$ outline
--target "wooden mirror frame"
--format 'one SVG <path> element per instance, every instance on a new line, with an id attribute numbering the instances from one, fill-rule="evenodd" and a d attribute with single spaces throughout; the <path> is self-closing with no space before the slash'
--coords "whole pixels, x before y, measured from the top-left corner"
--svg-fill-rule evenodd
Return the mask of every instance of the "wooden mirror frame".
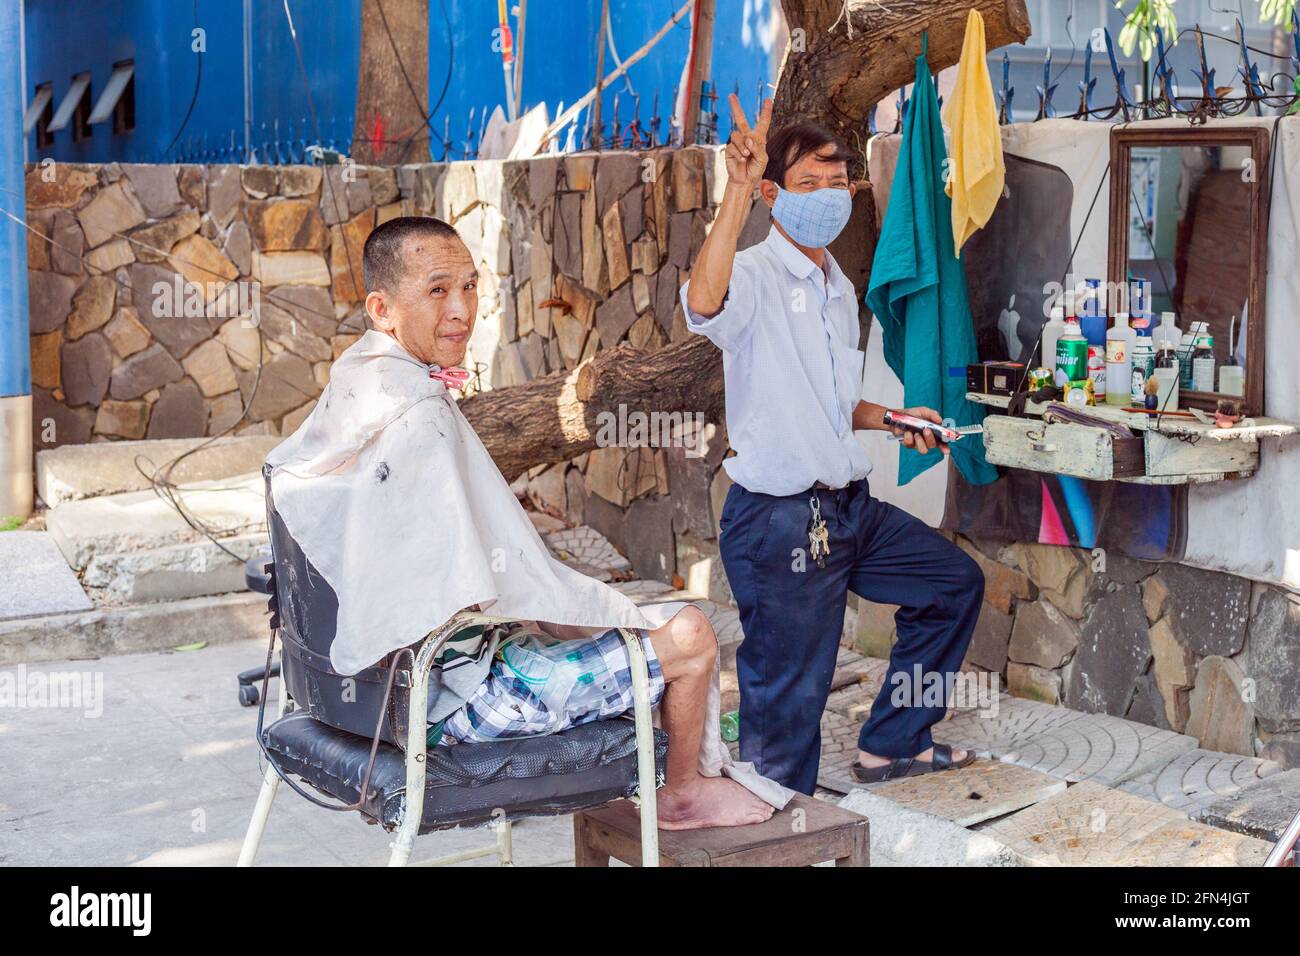
<path id="1" fill-rule="evenodd" d="M 1128 206 L 1131 189 L 1130 158 L 1133 147 L 1248 146 L 1254 163 L 1255 179 L 1249 183 L 1251 212 L 1248 297 L 1249 309 L 1248 339 L 1246 347 L 1244 414 L 1259 416 L 1264 412 L 1264 332 L 1266 321 L 1267 234 L 1269 218 L 1270 134 L 1265 126 L 1164 126 L 1145 128 L 1141 125 L 1113 127 L 1110 137 L 1111 172 L 1108 274 L 1111 289 L 1126 280 L 1128 263 Z M 1214 411 L 1219 398 L 1232 397 L 1224 393 L 1183 390 L 1179 396 L 1180 407 L 1193 407 Z"/>

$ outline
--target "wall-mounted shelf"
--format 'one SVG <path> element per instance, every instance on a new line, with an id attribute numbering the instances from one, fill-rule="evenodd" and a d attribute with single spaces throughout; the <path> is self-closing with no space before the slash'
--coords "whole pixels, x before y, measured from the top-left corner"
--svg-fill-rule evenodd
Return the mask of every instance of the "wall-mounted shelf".
<path id="1" fill-rule="evenodd" d="M 1105 428 L 1066 422 L 1043 422 L 1041 417 L 1048 406 L 1030 401 L 1026 407 L 1027 418 L 991 414 L 985 418 L 984 442 L 989 463 L 1094 480 L 1115 480 L 1146 484 L 1174 484 L 1197 483 L 1249 477 L 1259 467 L 1259 438 L 1286 436 L 1300 431 L 1300 424 L 1256 416 L 1250 425 L 1224 430 L 1193 419 L 1165 415 L 1158 418 L 1105 405 L 1082 409 L 1095 417 L 1123 424 L 1138 436 L 1121 439 Z M 1007 408 L 1010 397 L 971 392 L 967 400 L 996 408 Z"/>

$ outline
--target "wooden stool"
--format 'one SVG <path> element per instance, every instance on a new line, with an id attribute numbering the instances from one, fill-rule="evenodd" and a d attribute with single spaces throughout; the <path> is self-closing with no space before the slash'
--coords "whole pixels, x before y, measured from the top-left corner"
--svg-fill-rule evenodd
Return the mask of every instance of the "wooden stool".
<path id="1" fill-rule="evenodd" d="M 679 831 L 659 830 L 660 866 L 766 866 L 799 867 L 834 859 L 837 866 L 869 867 L 869 839 L 868 818 L 825 801 L 799 794 L 784 808 L 763 824 Z M 636 867 L 641 862 L 639 810 L 629 801 L 620 800 L 596 809 L 574 813 L 575 865 L 581 867 L 608 866 L 610 856 Z"/>

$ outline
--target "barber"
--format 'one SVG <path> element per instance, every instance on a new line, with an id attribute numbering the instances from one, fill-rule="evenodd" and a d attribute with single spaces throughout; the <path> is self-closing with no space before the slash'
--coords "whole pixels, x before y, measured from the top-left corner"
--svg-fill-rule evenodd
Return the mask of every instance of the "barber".
<path id="1" fill-rule="evenodd" d="M 734 94 L 731 98 L 733 130 L 726 152 L 728 182 L 718 213 L 681 294 L 690 330 L 706 336 L 723 351 L 728 439 L 734 455 L 723 462 L 733 483 L 720 516 L 720 551 L 745 634 L 737 655 L 742 759 L 754 762 L 759 772 L 803 793 L 813 793 L 820 757 L 820 721 L 831 687 L 849 591 L 873 602 L 897 605 L 897 634 L 884 687 L 861 730 L 853 777 L 863 783 L 966 765 L 974 755 L 932 742 L 930 727 L 944 716 L 943 698 L 912 685 L 918 664 L 925 683 L 948 679 L 960 666 L 979 613 L 985 582 L 974 560 L 914 516 L 870 496 L 867 479 L 872 466 L 854 431 L 886 430 L 923 454 L 948 451 L 933 435 L 889 428 L 881 405 L 859 400 L 864 354 L 859 348 L 858 304 L 853 287 L 826 248 L 847 224 L 856 187 L 849 179 L 850 152 L 827 130 L 805 123 L 769 132 L 771 101 L 751 129 Z M 773 225 L 764 242 L 738 253 L 736 245 L 755 188 L 772 211 Z M 942 419 L 934 409 L 919 407 L 901 411 L 937 423 Z"/>

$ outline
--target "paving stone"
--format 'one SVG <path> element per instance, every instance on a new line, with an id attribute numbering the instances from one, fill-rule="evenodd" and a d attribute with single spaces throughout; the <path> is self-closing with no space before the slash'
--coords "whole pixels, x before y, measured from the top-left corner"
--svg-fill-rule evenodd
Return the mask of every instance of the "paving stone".
<path id="1" fill-rule="evenodd" d="M 330 295 L 326 289 L 310 285 L 289 285 L 279 287 L 263 297 L 263 310 L 269 305 L 285 312 L 317 337 L 328 338 L 341 328 Z"/>
<path id="2" fill-rule="evenodd" d="M 232 224 L 222 246 L 222 251 L 235 265 L 240 275 L 250 275 L 252 270 L 252 239 L 247 223 L 240 221 Z"/>
<path id="3" fill-rule="evenodd" d="M 22 618 L 89 610 L 92 605 L 61 553 L 53 537 L 47 532 L 25 531 L 11 531 L 0 534 L 0 568 L 4 569 L 5 585 L 0 591 L 0 621 Z"/>
<path id="4" fill-rule="evenodd" d="M 1033 700 L 1052 705 L 1060 704 L 1061 700 L 1062 677 L 1060 671 L 1045 668 L 1030 664 L 1023 664 L 1012 661 L 1007 664 L 1006 678 L 1008 691 L 1014 696 Z"/>
<path id="5" fill-rule="evenodd" d="M 1150 771 L 1118 785 L 1118 789 L 1157 801 L 1197 819 L 1211 805 L 1265 778 L 1281 771 L 1280 766 L 1272 761 L 1197 748 L 1180 755 L 1163 767 Z"/>
<path id="6" fill-rule="evenodd" d="M 88 404 L 96 407 L 107 392 L 112 371 L 113 355 L 107 340 L 102 335 L 92 334 L 63 345 L 61 362 L 63 387 L 67 404 L 74 406 Z"/>
<path id="7" fill-rule="evenodd" d="M 1145 836 L 1130 847 L 1113 865 L 1122 867 L 1262 867 L 1272 847 L 1269 842 L 1192 821 L 1169 824 Z"/>
<path id="8" fill-rule="evenodd" d="M 106 398 L 97 407 L 94 429 L 95 434 L 131 439 L 144 439 L 149 415 L 149 404 L 144 400 L 122 401 Z"/>
<path id="9" fill-rule="evenodd" d="M 1058 727 L 1062 727 L 1085 716 L 1077 711 L 1007 695 L 999 695 L 996 708 L 955 712 L 932 728 L 934 740 L 960 748 L 973 750 L 982 755 L 1001 757 L 1016 750 L 1036 735 Z"/>
<path id="10" fill-rule="evenodd" d="M 604 572 L 606 581 L 610 572 L 631 570 L 631 565 L 606 538 L 593 528 L 581 526 L 576 528 L 560 531 L 544 536 L 544 541 L 557 558 L 582 570 L 584 566 L 597 572 Z"/>
<path id="11" fill-rule="evenodd" d="M 1149 629 L 1148 637 L 1154 659 L 1152 673 L 1158 694 L 1162 701 L 1166 723 L 1171 727 L 1180 731 L 1185 727 L 1188 716 L 1187 692 L 1195 683 L 1195 657 L 1191 650 L 1177 640 L 1171 622 L 1165 617 L 1157 620 Z M 1144 605 L 1148 604 L 1146 596 L 1153 592 L 1148 588 L 1144 593 Z M 1148 605 L 1147 612 L 1149 617 L 1151 609 Z"/>
<path id="12" fill-rule="evenodd" d="M 51 332 L 62 327 L 72 307 L 72 299 L 79 286 L 77 279 L 50 271 L 28 270 L 29 314 L 30 334 L 35 335 Z"/>
<path id="13" fill-rule="evenodd" d="M 1085 599 L 1091 586 L 1091 570 L 1078 551 L 1072 548 L 1028 542 L 1022 542 L 1014 546 L 1019 565 L 1047 598 L 1070 617 L 1079 618 L 1083 616 Z"/>
<path id="14" fill-rule="evenodd" d="M 205 535 L 194 528 L 169 504 L 151 490 L 66 502 L 46 512 L 47 529 L 70 566 L 83 570 L 96 555 L 156 549 L 174 544 L 207 540 Z M 265 508 L 264 485 L 260 474 L 183 485 L 177 493 L 187 511 L 196 518 L 223 534 L 234 535 L 265 531 Z"/>
<path id="15" fill-rule="evenodd" d="M 325 257 L 319 253 L 302 251 L 261 253 L 254 250 L 253 259 L 253 277 L 259 280 L 265 289 L 286 285 L 309 285 L 327 287 L 331 286 L 331 277 Z"/>
<path id="16" fill-rule="evenodd" d="M 302 199 L 279 199 L 268 201 L 247 203 L 245 207 L 248 229 L 258 249 L 262 251 L 324 250 L 329 242 L 329 234 L 317 203 Z"/>
<path id="17" fill-rule="evenodd" d="M 840 807 L 866 816 L 870 819 L 871 858 L 872 866 L 932 866 L 999 867 L 1028 865 L 1028 859 L 986 831 L 972 831 L 940 816 L 912 809 L 865 789 L 855 789 L 838 802 Z"/>
<path id="18" fill-rule="evenodd" d="M 236 375 L 244 401 L 250 404 L 249 416 L 253 423 L 277 419 L 319 395 L 321 389 L 316 380 L 310 364 L 298 356 L 288 352 L 281 352 L 263 366 L 260 382 L 255 371 L 242 371 Z M 255 395 L 252 390 L 256 380 L 257 384 Z"/>
<path id="19" fill-rule="evenodd" d="M 274 195 L 278 190 L 278 178 L 277 169 L 273 166 L 255 165 L 242 168 L 241 182 L 244 192 L 256 199 L 263 199 L 270 195 Z"/>
<path id="20" fill-rule="evenodd" d="M 1256 698 L 1253 705 L 1254 713 L 1266 729 L 1276 731 L 1300 731 L 1300 600 L 1280 589 L 1269 587 L 1263 590 L 1251 620 L 1247 668 L 1256 685 Z"/>
<path id="21" fill-rule="evenodd" d="M 129 305 L 118 309 L 116 315 L 104 328 L 104 334 L 117 358 L 126 358 L 140 351 L 148 345 L 152 337 L 148 329 L 140 321 L 135 309 Z"/>
<path id="22" fill-rule="evenodd" d="M 69 408 L 62 402 L 55 399 L 47 389 L 34 385 L 32 390 L 33 437 L 38 459 L 41 453 L 66 445 L 82 445 L 90 440 L 96 414 L 94 409 L 87 407 Z"/>
<path id="23" fill-rule="evenodd" d="M 1112 786 L 1169 763 L 1179 755 L 1195 748 L 1198 744 L 1195 738 L 1116 717 L 1092 714 L 1077 714 L 1075 718 L 1021 740 L 1003 755 L 1003 760 L 1054 775 L 1073 782 L 1088 780 Z"/>
<path id="24" fill-rule="evenodd" d="M 178 380 L 184 376 L 184 369 L 160 344 L 155 344 L 125 360 L 112 373 L 110 380 L 110 393 L 114 399 L 121 401 L 137 398 L 154 389 Z"/>
<path id="25" fill-rule="evenodd" d="M 241 185 L 241 168 L 235 165 L 208 166 L 208 212 L 216 222 L 223 227 L 230 221 L 243 197 Z"/>
<path id="26" fill-rule="evenodd" d="M 64 210 L 58 210 L 54 214 L 50 228 L 49 259 L 50 266 L 54 271 L 68 275 L 80 275 L 82 271 L 81 257 L 85 248 L 85 237 L 75 216 Z"/>
<path id="27" fill-rule="evenodd" d="M 1300 769 L 1291 769 L 1268 777 L 1212 804 L 1199 813 L 1200 819 L 1207 824 L 1274 842 L 1278 841 L 1295 814 L 1300 811 Z"/>
<path id="28" fill-rule="evenodd" d="M 51 207 L 72 207 L 78 203 L 86 191 L 98 185 L 98 176 L 92 169 L 78 168 L 68 163 L 56 163 L 53 169 L 53 178 L 48 178 L 48 168 L 41 165 L 30 166 L 25 178 L 25 189 L 27 204 L 32 209 Z"/>
<path id="29" fill-rule="evenodd" d="M 86 237 L 87 243 L 92 248 L 114 237 L 114 233 L 125 233 L 146 220 L 146 214 L 135 196 L 119 181 L 100 190 L 90 202 L 76 213 Z"/>
<path id="30" fill-rule="evenodd" d="M 188 375 L 193 378 L 205 397 L 211 397 L 238 389 L 238 383 L 225 346 L 219 339 L 209 339 L 196 347 L 182 361 L 182 365 Z"/>
<path id="31" fill-rule="evenodd" d="M 73 310 L 68 317 L 68 325 L 64 330 L 65 337 L 71 339 L 80 338 L 86 334 L 100 328 L 113 316 L 113 307 L 117 300 L 117 284 L 111 276 L 91 276 L 73 298 Z"/>
<path id="32" fill-rule="evenodd" d="M 85 255 L 87 269 L 93 273 L 111 274 L 121 267 L 128 265 L 137 259 L 132 245 L 125 239 L 115 239 L 105 243 Z"/>
<path id="33" fill-rule="evenodd" d="M 177 185 L 177 168 L 172 164 L 124 164 L 122 168 L 130 182 L 139 201 L 150 218 L 161 218 L 169 215 L 181 205 L 182 201 Z"/>
<path id="34" fill-rule="evenodd" d="M 607 348 L 612 347 L 618 343 L 636 320 L 638 316 L 633 300 L 630 284 L 625 284 L 611 295 L 606 301 L 596 308 L 596 326 L 599 331 L 601 346 Z"/>
<path id="35" fill-rule="evenodd" d="M 135 255 L 141 262 L 161 263 L 166 261 L 174 246 L 184 238 L 197 232 L 201 224 L 201 216 L 197 211 L 190 209 L 169 218 L 138 228 L 131 233 L 132 247 L 135 251 Z"/>
<path id="36" fill-rule="evenodd" d="M 1139 679 L 1146 673 L 1151 659 L 1147 618 L 1142 606 L 1140 589 L 1135 585 L 1119 585 L 1095 603 L 1080 628 L 1080 637 L 1068 680 L 1064 686 L 1063 702 L 1068 706 L 1091 712 L 1119 715 L 1126 713 Z"/>
<path id="37" fill-rule="evenodd" d="M 207 422 L 208 410 L 199 389 L 193 382 L 184 380 L 164 386 L 160 396 L 152 405 L 146 439 L 162 439 L 200 436 L 204 434 Z"/>
<path id="38" fill-rule="evenodd" d="M 1175 810 L 1131 794 L 1089 782 L 1082 782 L 1003 819 L 992 822 L 980 830 L 982 834 L 997 840 L 1039 865 L 1068 866 L 1112 866 L 1129 859 L 1131 848 L 1145 838 L 1168 826 L 1187 824 L 1187 817 Z"/>
<path id="39" fill-rule="evenodd" d="M 1007 653 L 1010 659 L 1023 664 L 1032 664 L 1043 668 L 1052 669 L 1062 666 L 1074 653 L 1079 641 L 1078 627 L 1050 602 L 1041 600 L 1021 605 L 1017 610 Z"/>
<path id="40" fill-rule="evenodd" d="M 1033 598 L 1035 591 L 1033 584 L 1027 575 L 984 554 L 965 538 L 959 538 L 958 543 L 978 564 L 984 576 L 985 583 L 984 600 L 1004 614 L 1012 614 L 1017 600 L 1025 601 Z"/>
<path id="41" fill-rule="evenodd" d="M 280 168 L 280 194 L 286 197 L 296 197 L 313 195 L 321 188 L 322 178 L 322 168 L 317 166 L 290 166 Z"/>
<path id="42" fill-rule="evenodd" d="M 1020 810 L 1067 789 L 1065 781 L 1034 771 L 995 761 L 979 760 L 964 768 L 873 784 L 863 788 L 913 810 L 929 813 L 965 827 Z"/>
<path id="43" fill-rule="evenodd" d="M 627 555 L 638 577 L 669 581 L 676 572 L 676 550 L 672 527 L 674 504 L 670 496 L 642 497 L 632 502 L 627 511 L 625 529 Z"/>
<path id="44" fill-rule="evenodd" d="M 197 344 L 211 337 L 212 329 L 207 319 L 200 311 L 203 307 L 202 292 L 164 265 L 136 263 L 130 267 L 131 299 L 138 319 L 147 327 L 151 334 L 174 358 L 179 359 Z M 178 297 L 178 285 L 180 302 L 175 301 Z"/>
<path id="45" fill-rule="evenodd" d="M 1241 651 L 1245 640 L 1247 623 L 1250 613 L 1250 582 L 1239 576 L 1203 570 L 1180 564 L 1163 564 L 1158 575 L 1169 594 L 1167 613 L 1179 640 L 1201 657 L 1212 655 L 1231 656 Z"/>
<path id="46" fill-rule="evenodd" d="M 1245 676 L 1236 661 L 1218 656 L 1207 656 L 1198 665 L 1196 684 L 1189 697 L 1189 716 L 1185 729 L 1188 734 L 1198 739 L 1204 748 L 1240 754 L 1253 754 L 1255 720 Z"/>

